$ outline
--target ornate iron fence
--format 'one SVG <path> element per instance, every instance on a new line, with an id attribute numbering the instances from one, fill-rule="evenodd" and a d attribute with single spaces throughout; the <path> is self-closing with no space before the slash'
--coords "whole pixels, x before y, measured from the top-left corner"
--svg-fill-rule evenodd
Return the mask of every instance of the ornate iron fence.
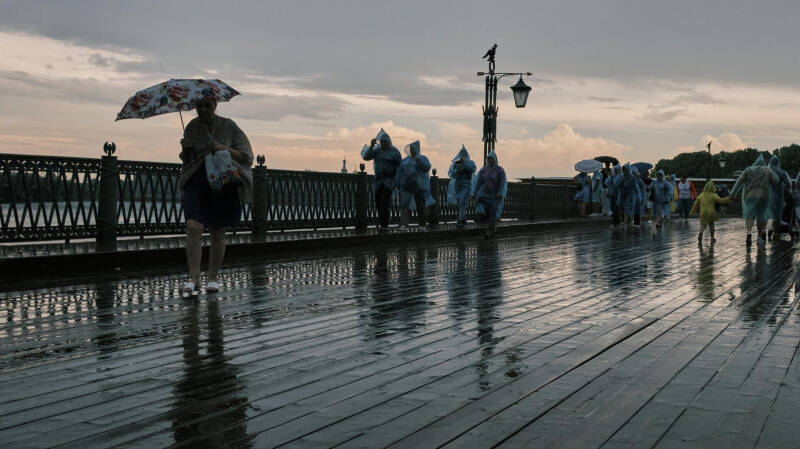
<path id="1" fill-rule="evenodd" d="M 0 154 L 0 242 L 84 239 L 99 236 L 98 223 L 112 223 L 114 236 L 136 236 L 178 234 L 184 233 L 185 222 L 181 193 L 177 186 L 180 164 L 128 161 L 118 161 L 113 156 L 102 159 Z M 373 177 L 364 173 L 350 174 L 265 169 L 257 166 L 256 171 L 261 170 L 265 193 L 255 197 L 264 198 L 259 206 L 267 230 L 310 229 L 374 225 L 377 221 L 377 211 L 374 205 L 374 188 Z M 508 219 L 526 219 L 572 216 L 576 210 L 571 200 L 573 189 L 566 186 L 545 186 L 528 182 L 510 184 L 501 217 Z M 449 179 L 434 176 L 430 179 L 437 204 L 430 213 L 435 222 L 451 222 L 457 219 L 457 207 L 446 202 Z M 101 205 L 100 181 L 105 172 L 116 178 L 116 189 L 109 208 Z M 241 221 L 233 230 L 248 231 L 254 229 L 253 208 L 248 204 L 243 207 Z M 399 214 L 398 200 L 393 198 L 392 216 L 395 223 Z M 474 205 L 471 201 L 467 212 L 471 217 L 474 213 Z"/>

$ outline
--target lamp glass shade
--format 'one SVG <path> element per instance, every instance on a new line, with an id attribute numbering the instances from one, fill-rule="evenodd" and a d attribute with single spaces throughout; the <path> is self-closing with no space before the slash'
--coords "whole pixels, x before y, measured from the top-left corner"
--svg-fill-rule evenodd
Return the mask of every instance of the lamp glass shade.
<path id="1" fill-rule="evenodd" d="M 514 97 L 515 104 L 517 108 L 524 108 L 526 104 L 529 94 L 532 88 L 524 83 L 521 76 L 517 83 L 512 86 L 511 87 Z"/>
<path id="2" fill-rule="evenodd" d="M 721 168 L 724 168 L 726 165 L 726 159 L 722 158 L 719 159 L 719 164 Z"/>

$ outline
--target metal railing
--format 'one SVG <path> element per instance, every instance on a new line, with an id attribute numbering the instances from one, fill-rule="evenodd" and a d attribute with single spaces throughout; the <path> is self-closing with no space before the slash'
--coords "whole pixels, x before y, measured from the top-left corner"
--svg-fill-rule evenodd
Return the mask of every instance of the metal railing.
<path id="1" fill-rule="evenodd" d="M 181 234 L 185 229 L 182 198 L 177 184 L 181 164 L 116 160 L 111 154 L 96 159 L 8 154 L 0 154 L 0 242 L 63 240 L 125 236 Z M 256 231 L 350 227 L 362 228 L 377 224 L 377 210 L 374 205 L 373 177 L 364 172 L 351 174 L 268 169 L 261 165 L 254 167 L 254 202 L 243 206 L 241 221 L 234 227 L 235 231 Z M 572 199 L 574 188 L 561 185 L 538 185 L 534 182 L 512 183 L 508 187 L 502 217 L 508 219 L 531 219 L 574 216 L 577 210 Z M 436 177 L 434 169 L 430 187 L 438 203 L 430 212 L 431 221 L 440 223 L 457 220 L 457 207 L 447 203 L 447 187 L 449 179 Z M 392 216 L 395 223 L 399 214 L 398 201 L 393 198 Z M 474 204 L 469 204 L 467 214 L 474 215 Z"/>

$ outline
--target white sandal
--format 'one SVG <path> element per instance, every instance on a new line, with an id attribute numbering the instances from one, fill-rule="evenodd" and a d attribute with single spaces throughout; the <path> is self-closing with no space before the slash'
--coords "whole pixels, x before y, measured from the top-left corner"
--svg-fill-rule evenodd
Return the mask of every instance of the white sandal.
<path id="1" fill-rule="evenodd" d="M 182 291 L 182 293 L 186 293 L 191 294 L 195 291 L 195 287 L 196 287 L 194 283 L 190 281 L 189 281 L 184 284 Z"/>
<path id="2" fill-rule="evenodd" d="M 206 286 L 206 292 L 209 293 L 215 293 L 219 292 L 220 288 L 219 283 L 215 281 L 209 281 Z"/>

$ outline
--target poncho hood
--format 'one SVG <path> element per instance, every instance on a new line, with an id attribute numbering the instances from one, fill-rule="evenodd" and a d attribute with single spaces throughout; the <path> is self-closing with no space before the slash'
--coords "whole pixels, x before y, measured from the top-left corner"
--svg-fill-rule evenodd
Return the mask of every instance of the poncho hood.
<path id="1" fill-rule="evenodd" d="M 493 158 L 494 159 L 496 164 L 499 165 L 499 161 L 497 157 L 496 153 L 493 149 L 487 156 L 487 161 L 489 158 Z"/>
<path id="2" fill-rule="evenodd" d="M 778 173 L 781 169 L 780 162 L 780 160 L 777 155 L 773 155 L 770 160 L 769 165 L 769 167 Z"/>
<path id="3" fill-rule="evenodd" d="M 412 142 L 404 147 L 404 151 L 407 156 L 411 156 L 413 151 L 414 156 L 415 155 L 420 155 L 421 153 L 421 147 L 420 142 L 421 141 L 417 140 Z"/>
<path id="4" fill-rule="evenodd" d="M 388 142 L 391 147 L 392 143 L 390 136 L 385 131 L 383 128 L 381 128 L 375 139 L 378 141 L 388 141 Z"/>
<path id="5" fill-rule="evenodd" d="M 759 155 L 755 162 L 751 165 L 754 166 L 766 166 L 766 163 L 764 159 L 763 155 Z"/>
<path id="6" fill-rule="evenodd" d="M 713 181 L 710 180 L 706 182 L 706 183 L 703 190 L 704 193 L 715 193 L 716 191 Z"/>
<path id="7" fill-rule="evenodd" d="M 451 162 L 454 162 L 463 158 L 465 161 L 470 160 L 470 157 L 468 152 L 466 148 L 462 144 L 462 147 L 456 156 Z"/>

